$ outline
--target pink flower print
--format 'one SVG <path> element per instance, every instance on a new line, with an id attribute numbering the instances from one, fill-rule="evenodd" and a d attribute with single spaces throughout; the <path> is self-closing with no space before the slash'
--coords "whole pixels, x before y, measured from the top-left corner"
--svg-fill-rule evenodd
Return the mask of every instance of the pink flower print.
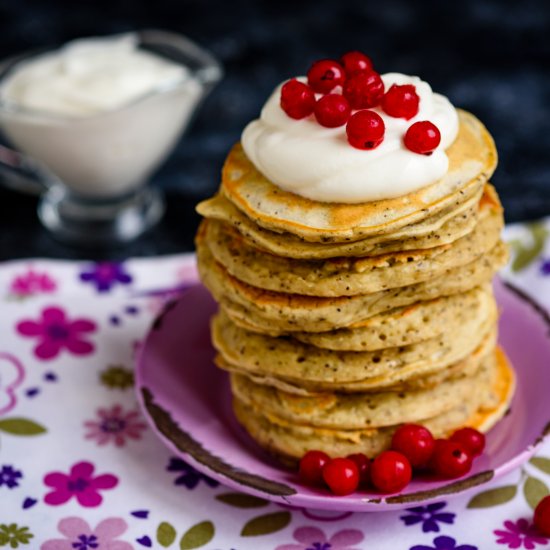
<path id="1" fill-rule="evenodd" d="M 190 263 L 186 262 L 186 263 L 178 267 L 176 274 L 176 278 L 177 282 L 188 285 L 198 283 L 199 277 L 197 266 L 195 262 Z"/>
<path id="2" fill-rule="evenodd" d="M 44 477 L 44 482 L 46 486 L 54 488 L 53 490 L 45 495 L 44 501 L 48 504 L 54 506 L 64 504 L 74 496 L 80 505 L 86 507 L 95 507 L 100 505 L 103 499 L 98 491 L 112 489 L 117 486 L 118 482 L 117 477 L 111 474 L 102 474 L 93 478 L 94 465 L 88 462 L 83 461 L 73 465 L 69 474 L 58 472 L 51 472 Z"/>
<path id="3" fill-rule="evenodd" d="M 503 545 L 507 545 L 510 549 L 524 548 L 527 550 L 531 550 L 535 549 L 537 544 L 546 545 L 550 540 L 541 535 L 536 529 L 534 525 L 529 523 L 527 519 L 522 518 L 516 522 L 509 520 L 504 522 L 505 531 L 500 529 L 493 531 L 497 538 L 496 543 Z"/>
<path id="4" fill-rule="evenodd" d="M 18 333 L 25 337 L 39 339 L 38 343 L 34 349 L 34 353 L 39 359 L 50 360 L 56 357 L 63 348 L 75 355 L 86 355 L 92 353 L 95 345 L 84 339 L 84 335 L 96 331 L 96 325 L 93 321 L 86 319 L 69 320 L 63 310 L 58 307 L 48 307 L 42 310 L 41 319 L 37 321 L 29 320 L 24 320 L 18 323 L 16 327 Z"/>
<path id="5" fill-rule="evenodd" d="M 22 385 L 25 375 L 24 370 L 22 365 L 15 357 L 10 354 L 0 352 L 0 416 L 8 412 L 14 408 L 17 400 L 15 390 Z"/>
<path id="6" fill-rule="evenodd" d="M 38 294 L 45 294 L 52 293 L 56 290 L 57 286 L 56 282 L 46 273 L 37 272 L 30 268 L 26 273 L 16 276 L 13 280 L 10 286 L 10 293 L 21 298 L 29 297 Z"/>
<path id="7" fill-rule="evenodd" d="M 140 413 L 136 410 L 124 412 L 120 405 L 116 405 L 109 409 L 99 408 L 97 411 L 98 420 L 85 421 L 84 425 L 87 430 L 84 438 L 96 440 L 98 445 L 105 445 L 111 442 L 118 447 L 124 446 L 128 439 L 140 440 L 142 432 L 146 429 L 146 424 L 140 420 Z"/>
<path id="8" fill-rule="evenodd" d="M 364 535 L 359 530 L 351 529 L 342 530 L 337 532 L 329 540 L 322 530 L 316 527 L 300 527 L 294 531 L 293 536 L 298 544 L 292 543 L 278 546 L 275 550 L 361 550 L 350 546 L 364 541 Z"/>
<path id="9" fill-rule="evenodd" d="M 114 539 L 116 539 L 126 532 L 128 525 L 122 518 L 107 518 L 102 521 L 92 530 L 88 523 L 82 519 L 77 517 L 69 517 L 61 520 L 58 524 L 58 530 L 66 538 L 60 539 L 51 539 L 43 543 L 39 549 L 44 550 L 133 550 L 133 546 L 130 543 Z"/>

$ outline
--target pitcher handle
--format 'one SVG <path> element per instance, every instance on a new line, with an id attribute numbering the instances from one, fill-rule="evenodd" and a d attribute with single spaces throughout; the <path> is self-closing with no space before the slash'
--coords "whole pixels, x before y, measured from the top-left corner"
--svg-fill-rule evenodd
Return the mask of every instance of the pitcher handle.
<path id="1" fill-rule="evenodd" d="M 16 190 L 38 195 L 54 183 L 56 178 L 37 162 L 28 156 L 4 145 L 0 144 L 0 182 Z"/>

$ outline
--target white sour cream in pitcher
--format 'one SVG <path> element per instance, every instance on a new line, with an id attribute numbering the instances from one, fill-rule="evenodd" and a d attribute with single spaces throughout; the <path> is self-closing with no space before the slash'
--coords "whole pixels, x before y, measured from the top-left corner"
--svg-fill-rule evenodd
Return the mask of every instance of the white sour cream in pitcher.
<path id="1" fill-rule="evenodd" d="M 186 67 L 138 47 L 138 35 L 128 34 L 114 37 L 83 39 L 72 42 L 59 49 L 18 63 L 0 83 L 1 123 L 3 131 L 16 147 L 44 164 L 75 192 L 91 197 L 104 198 L 130 192 L 142 184 L 170 151 L 179 136 L 184 122 L 191 114 L 202 89 Z"/>

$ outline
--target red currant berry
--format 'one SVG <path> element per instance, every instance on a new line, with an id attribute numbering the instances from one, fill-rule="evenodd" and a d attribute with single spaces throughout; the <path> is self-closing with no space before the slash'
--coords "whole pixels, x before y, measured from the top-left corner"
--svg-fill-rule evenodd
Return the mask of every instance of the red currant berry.
<path id="1" fill-rule="evenodd" d="M 299 478 L 305 483 L 309 485 L 321 485 L 323 481 L 323 468 L 330 462 L 330 457 L 325 453 L 321 451 L 311 450 L 304 455 L 300 461 L 299 468 Z"/>
<path id="2" fill-rule="evenodd" d="M 344 68 L 347 75 L 351 75 L 359 71 L 372 70 L 373 66 L 372 62 L 370 58 L 364 54 L 358 51 L 351 51 L 344 54 L 340 60 L 341 64 Z"/>
<path id="3" fill-rule="evenodd" d="M 481 454 L 485 447 L 485 435 L 474 428 L 466 427 L 454 432 L 450 438 L 451 441 L 454 441 L 460 444 L 473 456 L 477 456 Z"/>
<path id="4" fill-rule="evenodd" d="M 347 137 L 350 144 L 355 148 L 368 150 L 373 149 L 380 145 L 384 138 L 385 126 L 383 119 L 375 112 L 370 110 L 361 110 L 351 116 L 347 124 L 346 129 Z"/>
<path id="5" fill-rule="evenodd" d="M 550 538 L 550 496 L 546 496 L 540 501 L 536 507 L 534 515 L 534 524 L 540 533 Z"/>
<path id="6" fill-rule="evenodd" d="M 470 471 L 472 464 L 472 457 L 465 449 L 462 445 L 457 442 L 441 439 L 435 441 L 434 451 L 432 456 L 431 465 L 435 473 L 439 476 L 449 479 L 460 477 Z"/>
<path id="7" fill-rule="evenodd" d="M 428 155 L 432 153 L 437 147 L 441 140 L 440 130 L 432 123 L 428 121 L 421 121 L 413 124 L 409 127 L 405 135 L 404 142 L 406 147 L 410 150 L 416 153 Z"/>
<path id="8" fill-rule="evenodd" d="M 418 112 L 420 99 L 417 93 L 414 85 L 399 85 L 393 84 L 383 97 L 382 102 L 382 109 L 390 116 L 398 118 L 404 118 L 408 120 L 415 116 Z"/>
<path id="9" fill-rule="evenodd" d="M 295 119 L 302 119 L 312 114 L 315 104 L 315 95 L 312 89 L 306 84 L 295 79 L 291 79 L 282 86 L 280 102 L 281 107 L 288 116 Z"/>
<path id="10" fill-rule="evenodd" d="M 333 494 L 343 496 L 351 493 L 355 491 L 359 484 L 359 471 L 355 462 L 346 458 L 335 458 L 326 465 L 323 470 L 323 478 Z"/>
<path id="11" fill-rule="evenodd" d="M 393 434 L 391 448 L 405 455 L 413 468 L 420 468 L 427 465 L 433 452 L 434 446 L 434 439 L 430 431 L 421 425 L 407 424 L 399 427 Z"/>
<path id="12" fill-rule="evenodd" d="M 346 81 L 343 88 L 343 94 L 348 100 L 353 109 L 364 109 L 373 107 L 379 104 L 384 94 L 384 84 L 379 74 L 374 71 L 361 71 L 350 76 Z"/>
<path id="13" fill-rule="evenodd" d="M 359 478 L 360 482 L 365 484 L 369 482 L 370 478 L 369 474 L 370 466 L 370 460 L 365 454 L 359 453 L 347 455 L 346 459 L 347 458 L 355 462 L 359 472 Z"/>
<path id="14" fill-rule="evenodd" d="M 344 83 L 345 77 L 345 72 L 343 67 L 336 61 L 327 59 L 323 59 L 313 63 L 307 74 L 308 83 L 315 92 L 324 94 L 332 91 L 335 87 Z"/>
<path id="15" fill-rule="evenodd" d="M 341 95 L 337 94 L 328 94 L 319 99 L 315 105 L 314 113 L 316 118 L 320 125 L 331 128 L 341 126 L 347 122 L 351 114 L 351 108 L 348 101 Z"/>
<path id="16" fill-rule="evenodd" d="M 375 458 L 371 465 L 371 480 L 373 485 L 380 491 L 384 493 L 394 493 L 400 491 L 407 486 L 411 479 L 412 475 L 412 471 L 411 466 L 407 458 L 402 454 L 392 450 L 383 452 Z"/>

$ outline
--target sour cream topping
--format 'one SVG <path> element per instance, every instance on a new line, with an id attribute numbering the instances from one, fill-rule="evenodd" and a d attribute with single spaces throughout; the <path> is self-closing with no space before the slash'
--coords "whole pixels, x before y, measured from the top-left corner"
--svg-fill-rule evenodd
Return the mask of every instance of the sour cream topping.
<path id="1" fill-rule="evenodd" d="M 447 172 L 449 161 L 445 150 L 455 141 L 459 124 L 457 111 L 446 97 L 433 92 L 429 84 L 417 77 L 396 73 L 381 74 L 386 91 L 394 84 L 413 84 L 420 99 L 418 115 L 409 120 L 391 117 L 378 108 L 373 108 L 383 119 L 386 127 L 384 140 L 375 150 L 358 150 L 348 143 L 344 125 L 338 128 L 324 128 L 312 116 L 299 120 L 288 117 L 280 106 L 280 93 L 282 84 L 277 87 L 261 111 L 260 118 L 249 123 L 243 132 L 241 140 L 245 153 L 258 170 L 273 183 L 283 189 L 313 200 L 324 202 L 357 203 L 391 198 L 405 195 L 437 181 Z M 429 120 L 439 128 L 442 142 L 430 156 L 415 153 L 404 147 L 403 140 L 407 128 L 415 122 Z M 303 77 L 298 77 L 302 82 L 307 80 Z"/>

